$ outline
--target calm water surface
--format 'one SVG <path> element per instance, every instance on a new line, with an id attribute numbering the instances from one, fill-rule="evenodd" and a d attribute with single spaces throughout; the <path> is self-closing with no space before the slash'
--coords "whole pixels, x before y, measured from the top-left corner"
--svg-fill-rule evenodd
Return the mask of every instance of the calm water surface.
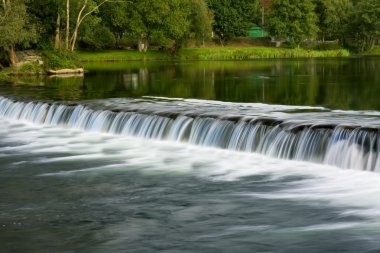
<path id="1" fill-rule="evenodd" d="M 189 142 L 128 135 L 104 130 L 106 109 L 135 111 L 142 110 L 147 114 L 175 117 L 167 112 L 206 117 L 211 114 L 222 122 L 224 116 L 268 117 L 305 126 L 315 123 L 329 125 L 316 130 L 323 132 L 333 125 L 344 124 L 349 131 L 354 126 L 365 126 L 364 131 L 351 146 L 352 158 L 359 157 L 378 156 L 380 115 L 380 58 L 352 58 L 348 59 L 330 59 L 228 62 L 141 62 L 89 64 L 85 78 L 55 79 L 21 79 L 16 83 L 0 84 L 0 96 L 14 98 L 13 110 L 0 118 L 0 252 L 10 253 L 81 252 L 87 253 L 132 252 L 380 252 L 380 173 L 356 169 L 344 169 L 322 163 L 279 159 L 261 154 L 221 149 Z M 79 127 L 74 124 L 45 124 L 33 117 L 36 111 L 27 111 L 31 104 L 22 104 L 25 108 L 21 110 L 17 101 L 44 101 L 46 106 L 57 103 L 86 105 L 94 109 L 89 114 L 97 118 L 87 125 Z M 357 144 L 370 142 L 372 151 L 361 154 Z M 288 139 L 293 136 L 290 130 L 285 132 Z M 202 138 L 202 127 L 197 134 Z M 152 120 L 141 127 L 151 124 Z"/>
<path id="2" fill-rule="evenodd" d="M 10 85 L 0 85 L 1 94 L 22 95 L 35 98 L 69 100 L 98 99 L 116 97 L 130 97 L 153 96 L 184 98 L 194 98 L 212 100 L 236 102 L 255 102 L 271 104 L 324 106 L 335 109 L 380 110 L 380 100 L 378 96 L 380 92 L 380 57 L 366 58 L 324 59 L 251 61 L 193 62 L 136 62 L 114 63 L 86 63 L 87 72 L 84 78 L 59 79 L 55 78 L 27 79 L 20 79 L 18 84 Z"/>

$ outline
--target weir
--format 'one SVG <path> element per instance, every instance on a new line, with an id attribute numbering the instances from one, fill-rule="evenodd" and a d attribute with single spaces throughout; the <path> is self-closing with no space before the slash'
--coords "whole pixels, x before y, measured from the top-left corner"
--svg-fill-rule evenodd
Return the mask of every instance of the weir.
<path id="1" fill-rule="evenodd" d="M 296 121 L 289 119 L 277 119 L 268 117 L 256 116 L 249 117 L 240 115 L 221 116 L 197 113 L 145 110 L 113 110 L 94 108 L 80 104 L 73 104 L 17 101 L 0 96 L 0 117 L 15 120 L 30 122 L 35 124 L 55 126 L 121 135 L 126 135 L 149 139 L 174 141 L 244 152 L 255 152 L 277 158 L 293 160 L 300 160 L 332 165 L 342 168 L 372 171 L 380 171 L 380 136 L 378 127 L 373 127 L 332 123 L 308 123 Z"/>

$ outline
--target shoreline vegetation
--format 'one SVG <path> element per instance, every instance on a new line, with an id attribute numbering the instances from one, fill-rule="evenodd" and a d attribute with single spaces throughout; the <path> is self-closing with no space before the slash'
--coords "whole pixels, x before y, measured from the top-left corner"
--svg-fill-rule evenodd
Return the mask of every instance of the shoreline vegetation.
<path id="1" fill-rule="evenodd" d="M 26 63 L 17 68 L 5 68 L 0 71 L 0 80 L 7 81 L 19 76 L 32 76 L 56 74 L 63 72 L 67 74 L 67 70 L 75 72 L 83 72 L 83 63 L 90 62 L 101 62 L 156 61 L 169 61 L 173 60 L 180 61 L 199 60 L 199 61 L 248 60 L 275 59 L 315 58 L 324 58 L 345 57 L 354 56 L 348 50 L 344 49 L 322 50 L 314 50 L 302 48 L 280 48 L 260 46 L 238 47 L 239 46 L 231 47 L 184 48 L 179 50 L 175 55 L 171 51 L 158 50 L 149 50 L 145 52 L 141 52 L 137 50 L 116 50 L 94 51 L 78 51 L 74 53 L 62 53 L 65 51 L 46 51 L 40 52 L 36 51 L 36 53 L 42 55 L 43 63 Z M 376 46 L 371 50 L 358 55 L 360 56 L 373 56 L 380 55 L 380 46 Z M 65 69 L 65 71 L 60 70 Z"/>
<path id="2" fill-rule="evenodd" d="M 377 45 L 375 46 L 370 50 L 366 52 L 365 52 L 361 55 L 374 56 L 380 56 L 380 45 Z"/>
<path id="3" fill-rule="evenodd" d="M 132 61 L 165 60 L 236 60 L 270 59 L 295 58 L 307 58 L 330 57 L 345 57 L 350 56 L 350 52 L 344 49 L 330 50 L 311 50 L 299 48 L 293 49 L 256 46 L 252 47 L 222 47 L 200 48 L 188 48 L 179 50 L 176 55 L 164 51 L 152 50 L 145 52 L 132 51 L 126 50 L 94 51 L 90 52 L 86 51 L 79 51 L 77 54 L 81 62 L 112 61 Z"/>
<path id="4" fill-rule="evenodd" d="M 344 49 L 334 50 L 319 51 L 315 50 L 310 50 L 299 48 L 292 49 L 284 48 L 279 48 L 265 47 L 262 46 L 258 47 L 244 47 L 240 48 L 230 47 L 206 48 L 189 49 L 185 49 L 181 50 L 178 54 L 179 59 L 183 59 L 185 60 L 189 59 L 194 60 L 240 60 L 263 59 L 290 58 L 303 58 L 326 57 L 344 57 L 350 55 L 349 51 Z"/>
<path id="5" fill-rule="evenodd" d="M 0 76 L 9 71 L 14 76 L 46 75 L 64 72 L 76 72 L 86 62 L 129 61 L 181 61 L 194 60 L 207 61 L 306 58 L 341 57 L 380 54 L 380 48 L 373 48 L 380 43 L 378 20 L 380 9 L 379 0 L 349 0 L 336 2 L 328 0 L 296 0 L 292 1 L 272 0 L 252 0 L 230 1 L 208 0 L 161 0 L 153 1 L 143 0 L 137 1 L 85 0 L 47 0 L 42 2 L 38 0 L 21 0 L 17 1 L 3 0 L 0 10 Z M 342 14 L 337 17 L 336 13 Z"/>

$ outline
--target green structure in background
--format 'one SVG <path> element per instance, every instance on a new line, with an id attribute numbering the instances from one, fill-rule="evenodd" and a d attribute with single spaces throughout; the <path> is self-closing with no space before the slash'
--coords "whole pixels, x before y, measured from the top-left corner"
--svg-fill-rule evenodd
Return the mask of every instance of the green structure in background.
<path id="1" fill-rule="evenodd" d="M 248 31 L 248 37 L 253 38 L 259 38 L 268 37 L 269 35 L 268 33 L 259 26 L 255 26 L 251 27 Z"/>

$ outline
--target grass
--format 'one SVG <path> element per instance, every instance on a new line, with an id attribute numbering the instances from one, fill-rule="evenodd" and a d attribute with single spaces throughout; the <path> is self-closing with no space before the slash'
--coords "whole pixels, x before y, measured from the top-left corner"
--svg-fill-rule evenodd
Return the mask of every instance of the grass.
<path id="1" fill-rule="evenodd" d="M 175 57 L 169 52 L 154 50 L 146 52 L 141 52 L 129 50 L 91 51 L 80 51 L 75 54 L 53 50 L 43 52 L 44 64 L 43 69 L 75 68 L 81 65 L 81 62 L 101 62 L 112 61 L 116 62 L 129 61 L 169 60 L 239 60 L 262 59 L 289 58 L 305 58 L 328 57 L 343 57 L 351 55 L 346 49 L 324 50 L 313 50 L 300 48 L 294 49 L 256 46 L 254 47 L 223 47 L 195 48 L 181 49 Z M 41 73 L 41 66 L 27 65 L 17 72 L 21 73 Z M 0 71 L 0 79 L 7 79 L 7 76 L 14 71 L 9 69 Z M 375 48 L 366 53 L 372 55 L 380 55 L 380 46 L 376 46 Z"/>
<path id="2" fill-rule="evenodd" d="M 116 61 L 130 61 L 153 60 L 169 60 L 173 59 L 186 60 L 239 60 L 260 59 L 283 58 L 302 58 L 325 57 L 342 57 L 351 55 L 347 50 L 342 49 L 330 50 L 318 50 L 298 49 L 276 48 L 270 47 L 257 46 L 253 47 L 226 47 L 204 48 L 192 48 L 180 50 L 175 57 L 168 52 L 154 50 L 146 52 L 141 52 L 128 50 L 118 50 L 95 52 L 82 51 L 78 52 L 79 59 L 83 62 L 93 62 Z"/>
<path id="3" fill-rule="evenodd" d="M 17 74 L 22 75 L 38 75 L 44 72 L 43 71 L 42 65 L 41 65 L 37 63 L 25 63 L 27 64 L 23 64 L 20 68 L 17 69 Z"/>
<path id="4" fill-rule="evenodd" d="M 76 68 L 80 66 L 81 65 L 78 56 L 74 53 L 69 52 L 62 50 L 46 50 L 42 52 L 42 54 L 44 63 L 44 67 L 46 70 L 49 69 L 58 70 L 56 69 L 72 68 Z"/>
<path id="5" fill-rule="evenodd" d="M 151 60 L 168 60 L 172 58 L 170 54 L 166 52 L 156 50 L 152 50 L 147 52 L 143 52 L 128 50 L 112 50 L 110 51 L 102 51 L 94 52 L 84 51 L 80 51 L 77 53 L 79 58 L 82 62 L 88 62 L 111 61 L 118 61 Z"/>
<path id="6" fill-rule="evenodd" d="M 0 73 L 0 80 L 4 80 L 7 81 L 11 79 L 12 77 L 17 76 L 32 76 L 39 75 L 44 73 L 43 69 L 41 64 L 35 63 L 26 63 L 21 66 L 22 67 L 16 68 L 8 67 L 1 70 Z"/>
<path id="7" fill-rule="evenodd" d="M 9 70 L 10 69 L 1 69 L 0 72 L 0 81 L 7 81 L 7 80 L 9 76 L 8 74 L 10 73 Z"/>
<path id="8" fill-rule="evenodd" d="M 372 50 L 371 50 L 364 53 L 364 55 L 380 55 L 380 45 L 375 46 Z"/>
<path id="9" fill-rule="evenodd" d="M 322 51 L 302 49 L 301 48 L 293 49 L 282 48 L 262 47 L 253 47 L 235 48 L 225 47 L 223 48 L 204 48 L 188 49 L 184 49 L 179 52 L 178 57 L 181 59 L 208 60 L 237 60 L 260 59 L 285 58 L 303 58 L 326 57 L 342 57 L 350 55 L 348 51 L 343 49 L 333 50 L 326 50 Z"/>
<path id="10" fill-rule="evenodd" d="M 13 83 L 18 83 L 23 81 L 21 80 L 27 79 L 36 80 L 36 78 L 39 78 L 44 75 L 44 71 L 42 65 L 41 65 L 37 63 L 26 63 L 17 69 L 10 67 L 5 68 L 0 71 L 0 81 L 8 82 Z"/>

